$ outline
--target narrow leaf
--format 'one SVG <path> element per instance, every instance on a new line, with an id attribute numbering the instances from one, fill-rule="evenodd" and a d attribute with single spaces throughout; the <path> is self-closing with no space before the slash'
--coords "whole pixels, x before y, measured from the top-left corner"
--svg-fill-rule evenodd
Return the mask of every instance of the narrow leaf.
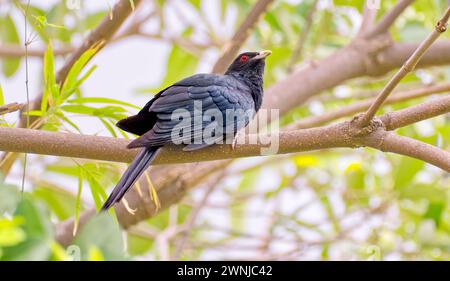
<path id="1" fill-rule="evenodd" d="M 141 108 L 137 106 L 129 103 L 114 99 L 109 98 L 97 97 L 83 97 L 81 98 L 76 98 L 68 101 L 68 103 L 99 103 L 112 104 L 121 105 L 137 109 L 139 109 Z"/>
<path id="2" fill-rule="evenodd" d="M 19 34 L 17 30 L 14 22 L 11 16 L 7 15 L 4 19 L 0 19 L 0 39 L 5 42 L 13 45 L 20 46 Z M 14 75 L 20 66 L 20 58 L 7 58 L 2 60 L 2 68 L 3 72 L 6 77 L 10 77 Z"/>

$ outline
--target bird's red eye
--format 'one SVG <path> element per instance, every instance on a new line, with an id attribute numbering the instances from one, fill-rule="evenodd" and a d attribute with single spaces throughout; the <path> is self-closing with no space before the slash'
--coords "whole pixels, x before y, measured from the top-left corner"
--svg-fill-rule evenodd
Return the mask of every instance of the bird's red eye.
<path id="1" fill-rule="evenodd" d="M 243 55 L 240 57 L 240 61 L 242 62 L 246 62 L 248 60 L 248 56 L 247 55 Z"/>

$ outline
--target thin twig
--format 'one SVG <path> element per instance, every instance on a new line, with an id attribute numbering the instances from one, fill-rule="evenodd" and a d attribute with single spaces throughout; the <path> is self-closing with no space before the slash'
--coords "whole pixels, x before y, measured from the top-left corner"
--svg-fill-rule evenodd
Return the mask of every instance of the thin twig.
<path id="1" fill-rule="evenodd" d="M 28 14 L 30 3 L 31 0 L 28 0 L 25 10 L 24 17 L 24 36 L 25 58 L 25 76 L 26 98 L 27 109 L 26 124 L 26 128 L 29 128 L 30 124 L 30 119 L 29 110 L 30 106 L 29 87 L 29 72 L 28 51 L 28 47 L 31 43 L 31 41 L 28 41 L 28 26 L 27 22 Z M 23 194 L 25 186 L 26 171 L 27 165 L 28 155 L 26 152 L 24 155 L 24 161 L 22 174 L 21 189 L 22 194 Z"/>
<path id="2" fill-rule="evenodd" d="M 381 34 L 387 31 L 390 27 L 401 14 L 414 0 L 400 0 L 395 7 L 390 10 L 387 14 L 383 16 L 374 28 L 369 31 L 365 36 L 367 38 L 373 37 L 373 36 Z"/>
<path id="3" fill-rule="evenodd" d="M 11 103 L 6 105 L 0 106 L 0 115 L 4 115 L 5 114 L 10 113 L 21 110 L 24 108 L 25 104 L 21 103 Z"/>
<path id="4" fill-rule="evenodd" d="M 304 28 L 301 33 L 296 44 L 291 57 L 289 65 L 287 69 L 288 72 L 292 72 L 294 66 L 298 60 L 302 58 L 302 55 L 306 40 L 310 32 L 315 12 L 316 13 L 318 0 L 314 0 L 312 4 L 311 5 L 310 10 L 305 19 L 305 24 Z"/>
<path id="5" fill-rule="evenodd" d="M 19 57 L 24 57 L 25 55 L 25 49 L 22 49 L 20 46 L 11 44 L 3 44 L 1 45 L 0 46 L 0 57 L 14 58 Z M 28 51 L 28 56 L 31 57 L 43 57 L 45 53 L 46 50 L 41 48 L 29 48 Z M 54 51 L 54 55 L 57 56 L 61 56 L 66 55 L 74 51 L 73 47 L 67 46 L 69 47 L 65 47 L 57 48 Z"/>
<path id="6" fill-rule="evenodd" d="M 362 21 L 358 32 L 357 37 L 364 36 L 369 29 L 372 28 L 376 17 L 377 11 L 378 10 L 371 7 L 370 6 L 368 2 L 371 0 L 366 0 L 364 6 L 362 16 Z"/>
<path id="7" fill-rule="evenodd" d="M 409 72 L 413 71 L 419 61 L 423 55 L 433 43 L 442 33 L 446 31 L 447 27 L 447 23 L 450 16 L 450 7 L 448 7 L 444 15 L 437 23 L 433 31 L 419 46 L 415 51 L 398 71 L 385 86 L 373 104 L 369 108 L 364 115 L 360 116 L 358 122 L 361 127 L 367 126 L 373 118 L 378 110 L 393 90 L 399 83 Z"/>

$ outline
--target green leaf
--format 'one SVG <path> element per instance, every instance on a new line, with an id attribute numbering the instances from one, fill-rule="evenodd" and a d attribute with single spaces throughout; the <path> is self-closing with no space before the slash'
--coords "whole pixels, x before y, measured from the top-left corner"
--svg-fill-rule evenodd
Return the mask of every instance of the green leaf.
<path id="1" fill-rule="evenodd" d="M 70 43 L 72 31 L 64 27 L 64 22 L 66 17 L 70 11 L 67 6 L 65 1 L 58 1 L 48 12 L 45 16 L 48 19 L 46 24 L 43 29 L 47 32 L 50 38 L 56 39 L 66 43 Z"/>
<path id="2" fill-rule="evenodd" d="M 439 226 L 440 224 L 443 211 L 444 211 L 445 205 L 443 202 L 430 202 L 428 206 L 428 208 L 424 216 L 424 219 L 428 219 L 427 218 L 431 219 L 435 222 L 436 226 Z"/>
<path id="3" fill-rule="evenodd" d="M 24 197 L 18 206 L 14 216 L 22 217 L 25 223 L 20 228 L 25 232 L 27 239 L 21 243 L 18 244 L 13 247 L 4 248 L 2 258 L 4 260 L 47 260 L 51 253 L 51 248 L 50 248 L 53 235 L 53 227 L 50 221 L 48 212 L 43 206 L 31 200 L 30 196 L 24 196 Z"/>
<path id="4" fill-rule="evenodd" d="M 125 111 L 122 107 L 114 106 L 107 106 L 99 108 L 92 107 L 84 105 L 78 104 L 80 105 L 67 105 L 61 106 L 61 110 L 72 113 L 82 114 L 99 117 L 106 117 L 118 120 L 126 117 L 124 113 L 126 113 L 126 109 Z"/>
<path id="5" fill-rule="evenodd" d="M 99 118 L 101 122 L 102 122 L 105 127 L 110 133 L 113 137 L 117 138 L 117 135 L 114 129 L 105 119 L 101 118 Z"/>
<path id="6" fill-rule="evenodd" d="M 129 103 L 114 99 L 109 98 L 97 97 L 83 97 L 81 98 L 77 98 L 70 100 L 68 100 L 68 103 L 99 103 L 112 104 L 121 105 L 129 107 L 136 109 L 140 109 L 141 108 L 137 106 Z"/>
<path id="7" fill-rule="evenodd" d="M 87 71 L 86 72 L 80 79 L 75 81 L 74 85 L 72 85 L 72 87 L 67 89 L 67 91 L 64 91 L 62 97 L 62 101 L 66 100 L 69 97 L 74 93 L 79 92 L 79 88 L 84 81 L 88 78 L 97 67 L 98 66 L 94 65 Z"/>
<path id="8" fill-rule="evenodd" d="M 163 89 L 169 86 L 177 81 L 194 73 L 197 67 L 198 62 L 198 58 L 190 53 L 177 46 L 174 46 L 169 56 L 166 73 L 162 83 L 159 87 L 150 90 L 154 92 L 158 92 Z"/>
<path id="9" fill-rule="evenodd" d="M 47 111 L 48 101 L 51 96 L 51 104 L 56 101 L 59 95 L 59 88 L 56 83 L 54 69 L 54 57 L 51 43 L 49 43 L 44 57 L 44 81 L 45 85 L 44 90 L 43 97 L 41 101 L 41 110 L 43 113 Z"/>
<path id="10" fill-rule="evenodd" d="M 8 213 L 12 214 L 20 201 L 21 196 L 18 190 L 15 186 L 4 184 L 0 182 L 0 214 Z"/>
<path id="11" fill-rule="evenodd" d="M 98 211 L 99 211 L 107 197 L 106 193 L 98 181 L 93 177 L 88 175 L 87 178 L 94 201 Z"/>
<path id="12" fill-rule="evenodd" d="M 62 110 L 66 112 L 73 113 L 89 115 L 94 115 L 96 108 L 83 105 L 65 105 L 60 107 L 61 109 Z"/>
<path id="13" fill-rule="evenodd" d="M 36 21 L 35 16 L 45 16 L 46 12 L 42 9 L 36 6 L 29 4 L 27 10 L 28 8 L 28 15 L 27 19 L 28 23 L 32 26 L 33 30 L 37 33 L 41 40 L 42 39 L 46 44 L 48 41 L 48 36 L 45 31 L 41 28 L 40 27 L 38 22 Z M 23 11 L 25 10 L 26 6 L 26 4 L 22 4 L 17 1 L 15 1 Z"/>
<path id="14" fill-rule="evenodd" d="M 82 132 L 80 128 L 73 122 L 68 118 L 60 111 L 55 114 L 62 120 L 68 124 L 81 134 L 82 134 Z"/>
<path id="15" fill-rule="evenodd" d="M 79 166 L 82 170 L 83 175 L 82 177 L 84 178 L 88 181 L 93 199 L 98 210 L 99 209 L 100 209 L 102 205 L 104 200 L 106 200 L 107 196 L 106 192 L 102 186 L 99 181 L 101 178 L 102 174 L 98 166 L 91 163 L 87 163 L 83 165 L 79 165 Z"/>
<path id="16" fill-rule="evenodd" d="M 364 3 L 364 1 L 358 0 L 335 0 L 333 1 L 336 6 L 349 6 L 355 8 L 360 12 L 362 12 Z"/>
<path id="17" fill-rule="evenodd" d="M 55 164 L 53 165 L 51 164 L 47 166 L 47 170 L 50 172 L 52 172 L 60 174 L 66 176 L 74 177 L 78 177 L 78 172 L 79 174 L 78 167 L 78 166 Z"/>
<path id="18" fill-rule="evenodd" d="M 84 30 L 90 30 L 96 27 L 107 14 L 107 11 L 100 11 L 90 14 L 88 14 L 84 19 L 82 23 L 83 23 L 83 26 Z"/>
<path id="19" fill-rule="evenodd" d="M 42 29 L 46 27 L 60 28 L 64 29 L 66 27 L 59 25 L 53 24 L 48 22 L 47 17 L 44 15 L 40 15 L 38 16 L 33 16 L 37 22 L 39 27 L 40 28 Z"/>
<path id="20" fill-rule="evenodd" d="M 345 173 L 345 177 L 347 185 L 348 188 L 355 189 L 364 189 L 365 183 L 365 175 L 364 171 L 361 166 L 361 163 L 351 163 L 346 169 Z"/>
<path id="21" fill-rule="evenodd" d="M 409 184 L 409 185 L 401 189 L 399 193 L 399 198 L 412 200 L 417 201 L 421 201 L 426 200 L 430 202 L 442 202 L 446 200 L 447 196 L 445 190 L 434 184 Z"/>
<path id="22" fill-rule="evenodd" d="M 69 219 L 73 214 L 73 208 L 75 200 L 72 193 L 63 189 L 59 187 L 53 186 L 49 183 L 39 183 L 39 185 L 35 186 L 32 193 L 33 197 L 41 200 L 46 203 L 47 206 L 52 213 L 55 214 L 58 219 L 61 220 Z"/>
<path id="23" fill-rule="evenodd" d="M 4 218 L 0 218 L 0 247 L 11 247 L 16 245 L 22 242 L 26 239 L 26 234 L 19 226 L 23 224 L 23 218 L 19 217 L 13 217 L 12 219 Z"/>
<path id="24" fill-rule="evenodd" d="M 77 79 L 83 69 L 90 60 L 97 52 L 101 48 L 103 44 L 99 43 L 94 46 L 83 53 L 80 57 L 74 64 L 70 70 L 64 83 L 62 89 L 62 93 L 63 99 L 68 98 L 81 83 Z M 87 76 L 95 69 L 92 68 L 88 71 Z M 86 74 L 81 81 L 87 78 Z"/>
<path id="25" fill-rule="evenodd" d="M 105 260 L 121 260 L 125 259 L 125 255 L 123 246 L 124 244 L 119 226 L 115 222 L 113 218 L 107 213 L 101 213 L 89 220 L 80 231 L 74 242 L 74 244 L 80 247 L 80 252 L 84 260 L 88 259 L 89 255 L 94 247 L 100 251 Z"/>
<path id="26" fill-rule="evenodd" d="M 128 252 L 132 255 L 143 255 L 147 252 L 153 247 L 154 243 L 153 239 L 148 239 L 135 235 L 128 233 L 127 238 L 127 248 Z"/>
<path id="27" fill-rule="evenodd" d="M 78 167 L 78 187 L 76 201 L 75 206 L 75 210 L 74 229 L 74 234 L 76 233 L 78 228 L 79 216 L 81 208 L 81 197 L 83 185 L 83 172 L 81 167 Z"/>
<path id="28" fill-rule="evenodd" d="M 419 160 L 408 157 L 402 157 L 398 166 L 395 172 L 395 174 L 394 185 L 395 189 L 402 189 L 408 187 L 408 186 L 412 181 L 417 173 L 423 168 L 424 164 L 424 162 Z"/>
<path id="29" fill-rule="evenodd" d="M 0 19 L 0 38 L 2 41 L 20 47 L 20 41 L 19 34 L 17 30 L 14 22 L 11 16 L 7 14 L 6 18 Z M 20 66 L 20 58 L 6 58 L 2 60 L 2 68 L 3 72 L 6 77 L 11 77 L 16 73 Z"/>
<path id="30" fill-rule="evenodd" d="M 189 1 L 198 11 L 201 7 L 201 4 L 202 0 L 189 0 Z"/>

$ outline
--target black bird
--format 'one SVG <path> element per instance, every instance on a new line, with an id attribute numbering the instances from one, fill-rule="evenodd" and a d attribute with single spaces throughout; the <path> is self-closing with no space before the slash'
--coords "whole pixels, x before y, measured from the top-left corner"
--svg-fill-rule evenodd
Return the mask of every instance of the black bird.
<path id="1" fill-rule="evenodd" d="M 265 65 L 265 58 L 270 55 L 270 50 L 260 52 L 246 52 L 239 55 L 229 67 L 224 75 L 208 74 L 198 74 L 184 79 L 170 86 L 156 94 L 142 109 L 138 114 L 119 121 L 116 125 L 123 130 L 141 136 L 129 144 L 128 148 L 142 148 L 130 165 L 104 204 L 101 210 L 107 210 L 114 204 L 120 201 L 125 194 L 139 178 L 155 158 L 160 148 L 167 144 L 187 144 L 183 150 L 190 151 L 200 149 L 215 143 L 234 138 L 238 130 L 246 126 L 260 108 L 262 103 L 263 93 L 263 76 Z M 183 113 L 187 113 L 191 119 L 182 124 L 179 117 Z M 216 134 L 208 134 L 206 140 L 204 137 L 206 129 L 212 130 Z M 196 112 L 201 114 L 200 120 L 195 117 Z M 180 114 L 178 118 L 174 118 L 176 112 Z"/>

